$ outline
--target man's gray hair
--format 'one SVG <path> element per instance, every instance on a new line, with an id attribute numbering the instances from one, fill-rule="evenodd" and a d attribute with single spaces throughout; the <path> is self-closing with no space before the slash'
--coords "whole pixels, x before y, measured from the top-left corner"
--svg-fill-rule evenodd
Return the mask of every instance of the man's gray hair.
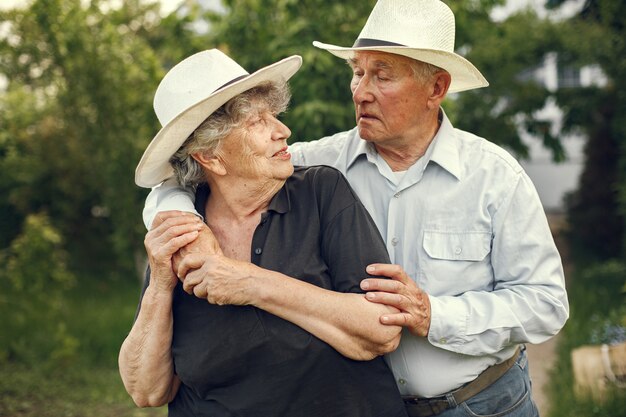
<path id="1" fill-rule="evenodd" d="M 411 67 L 414 76 L 417 81 L 423 84 L 425 82 L 431 79 L 436 73 L 444 71 L 447 72 L 445 69 L 439 67 L 432 64 L 417 60 L 411 59 L 410 67 Z"/>
<path id="2" fill-rule="evenodd" d="M 285 111 L 291 97 L 287 82 L 269 82 L 255 87 L 234 97 L 214 112 L 192 133 L 178 150 L 170 159 L 170 163 L 173 168 L 175 176 L 179 184 L 183 186 L 195 186 L 206 181 L 206 175 L 201 165 L 191 155 L 202 151 L 214 155 L 223 137 L 227 137 L 233 130 L 244 126 L 249 117 L 253 115 L 260 101 L 266 104 L 269 111 L 276 115 Z"/>

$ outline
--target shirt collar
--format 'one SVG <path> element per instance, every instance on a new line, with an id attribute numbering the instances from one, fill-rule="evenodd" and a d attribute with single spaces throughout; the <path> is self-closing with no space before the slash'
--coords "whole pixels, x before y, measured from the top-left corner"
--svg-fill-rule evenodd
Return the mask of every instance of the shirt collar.
<path id="1" fill-rule="evenodd" d="M 355 127 L 351 133 L 355 135 L 358 139 L 357 143 L 353 151 L 348 156 L 347 164 L 346 168 L 350 168 L 353 163 L 362 155 L 366 155 L 371 162 L 373 156 L 377 155 L 377 152 L 374 145 L 360 138 L 358 131 L 358 127 Z"/>
<path id="2" fill-rule="evenodd" d="M 268 207 L 268 211 L 273 211 L 278 213 L 283 214 L 289 211 L 291 207 L 288 189 L 288 181 L 284 185 L 272 199 Z"/>
<path id="3" fill-rule="evenodd" d="M 441 124 L 434 138 L 424 156 L 427 159 L 436 163 L 449 172 L 459 180 L 461 177 L 461 169 L 460 165 L 459 152 L 455 142 L 456 138 L 453 126 L 442 108 L 440 108 L 440 112 Z M 362 155 L 366 155 L 370 161 L 373 161 L 377 153 L 373 144 L 361 139 L 358 135 L 358 128 L 355 127 L 351 133 L 357 136 L 358 140 L 354 149 L 348 156 L 347 169 Z"/>
<path id="4" fill-rule="evenodd" d="M 461 179 L 461 167 L 458 147 L 456 141 L 457 141 L 453 126 L 442 108 L 441 111 L 441 124 L 438 131 L 429 147 L 433 149 L 429 160 L 436 163 L 458 179 Z"/>
<path id="5" fill-rule="evenodd" d="M 268 207 L 268 211 L 274 211 L 280 214 L 283 214 L 289 211 L 291 207 L 287 183 L 286 183 L 272 199 Z M 206 217 L 205 209 L 207 200 L 210 194 L 210 189 L 207 183 L 200 184 L 196 191 L 196 195 L 195 208 L 201 216 Z"/>

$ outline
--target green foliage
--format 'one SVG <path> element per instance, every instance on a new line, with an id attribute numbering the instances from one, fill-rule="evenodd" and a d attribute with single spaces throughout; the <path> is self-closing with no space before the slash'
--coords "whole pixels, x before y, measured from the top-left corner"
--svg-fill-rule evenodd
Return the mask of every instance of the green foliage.
<path id="1" fill-rule="evenodd" d="M 117 376 L 115 357 L 131 321 L 137 301 L 134 261 L 143 252 L 141 210 L 145 193 L 133 184 L 134 167 L 148 142 L 160 128 L 151 108 L 154 89 L 167 69 L 191 53 L 214 47 L 224 50 L 251 72 L 294 53 L 304 56 L 303 68 L 292 80 L 293 101 L 284 121 L 292 128 L 292 140 L 310 140 L 353 127 L 354 117 L 349 86 L 350 71 L 340 59 L 311 45 L 312 40 L 350 46 L 376 1 L 280 0 L 225 0 L 226 13 L 206 13 L 187 1 L 188 15 L 158 16 L 158 5 L 137 0 L 115 1 L 33 0 L 25 10 L 0 12 L 3 35 L 0 39 L 0 70 L 9 84 L 0 94 L 0 229 L 0 313 L 4 321 L 0 337 L 0 373 L 10 376 L 0 386 L 0 415 L 156 415 L 135 411 Z M 558 135 L 578 130 L 589 134 L 588 161 L 579 191 L 571 197 L 570 223 L 578 246 L 598 259 L 623 256 L 623 219 L 626 214 L 626 119 L 626 89 L 617 87 L 626 79 L 624 1 L 590 0 L 582 16 L 562 24 L 545 21 L 527 10 L 498 23 L 489 20 L 489 11 L 504 0 L 448 1 L 457 20 L 457 49 L 484 73 L 491 87 L 459 94 L 444 103 L 456 126 L 476 133 L 525 157 L 526 149 L 519 139 L 518 126 L 538 136 L 560 161 L 564 156 Z M 619 302 L 624 273 L 622 264 L 609 264 L 577 276 L 582 286 L 570 288 L 572 312 L 555 377 L 558 403 L 564 405 L 562 415 L 576 415 L 576 405 L 584 415 L 610 415 L 608 409 L 582 403 L 572 398 L 569 348 L 596 340 L 606 340 L 625 314 L 613 306 Z M 599 64 L 609 79 L 608 86 L 550 92 L 523 75 L 554 50 L 574 65 Z M 550 99 L 565 110 L 564 129 L 556 134 L 533 115 Z M 206 34 L 193 33 L 190 28 L 196 18 L 208 19 L 212 29 Z M 39 372 L 28 368 L 25 362 L 45 363 L 50 364 Z"/>
<path id="2" fill-rule="evenodd" d="M 303 56 L 303 67 L 290 81 L 293 99 L 284 120 L 292 131 L 292 141 L 311 140 L 354 127 L 354 114 L 349 87 L 350 71 L 342 60 L 312 46 L 313 40 L 340 45 L 351 45 L 355 40 L 375 2 L 371 0 L 356 2 L 331 2 L 323 0 L 228 0 L 223 2 L 227 9 L 226 14 L 210 14 L 211 30 L 208 47 L 218 47 L 226 52 L 248 70 L 252 71 L 290 55 L 297 54 Z"/>
<path id="3" fill-rule="evenodd" d="M 505 147 L 522 157 L 528 156 L 526 147 L 519 138 L 518 129 L 525 130 L 543 140 L 545 146 L 553 151 L 554 160 L 563 160 L 564 152 L 560 142 L 545 122 L 535 118 L 534 113 L 545 105 L 551 93 L 527 74 L 542 64 L 546 54 L 557 49 L 553 24 L 546 20 L 539 19 L 533 11 L 525 11 L 512 16 L 501 22 L 491 22 L 485 17 L 471 25 L 474 29 L 469 37 L 468 42 L 471 46 L 466 56 L 485 76 L 490 83 L 490 87 L 461 93 L 457 97 L 459 113 L 454 117 L 458 127 L 473 132 Z"/>
<path id="4" fill-rule="evenodd" d="M 45 214 L 27 216 L 22 232 L 12 243 L 9 248 L 0 253 L 0 264 L 5 266 L 0 272 L 0 314 L 3 318 L 3 331 L 0 335 L 0 361 L 13 360 L 27 362 L 51 358 L 58 360 L 73 356 L 77 347 L 77 340 L 67 332 L 66 325 L 62 319 L 64 295 L 75 281 L 74 277 L 67 269 L 67 254 L 63 249 L 61 235 L 52 227 Z"/>
<path id="5" fill-rule="evenodd" d="M 557 95 L 558 104 L 565 110 L 564 130 L 578 129 L 589 135 L 585 152 L 587 156 L 579 188 L 568 200 L 569 223 L 573 225 L 571 232 L 572 249 L 581 257 L 602 260 L 624 256 L 626 248 L 624 241 L 626 209 L 626 92 L 620 85 L 626 76 L 626 64 L 623 57 L 626 51 L 626 3 L 609 0 L 588 0 L 580 16 L 560 25 L 559 32 L 564 56 L 574 65 L 599 65 L 607 77 L 608 83 L 602 87 L 592 86 L 574 91 L 564 90 Z"/>
<path id="6" fill-rule="evenodd" d="M 153 90 L 163 72 L 158 59 L 142 34 L 159 22 L 153 6 L 143 6 L 137 1 L 126 2 L 120 9 L 106 9 L 107 3 L 94 1 L 87 5 L 69 0 L 34 1 L 28 10 L 4 12 L 2 18 L 10 23 L 10 35 L 0 41 L 0 70 L 10 81 L 0 104 L 7 117 L 0 122 L 0 165 L 3 169 L 0 184 L 10 197 L 4 206 L 15 218 L 23 218 L 33 211 L 46 210 L 62 234 L 79 249 L 93 244 L 91 258 L 96 252 L 124 271 L 134 271 L 133 255 L 141 246 L 143 228 L 139 218 L 144 194 L 133 184 L 134 167 L 147 143 L 157 129 L 151 106 Z M 12 235 L 16 232 L 11 226 L 3 224 Z"/>

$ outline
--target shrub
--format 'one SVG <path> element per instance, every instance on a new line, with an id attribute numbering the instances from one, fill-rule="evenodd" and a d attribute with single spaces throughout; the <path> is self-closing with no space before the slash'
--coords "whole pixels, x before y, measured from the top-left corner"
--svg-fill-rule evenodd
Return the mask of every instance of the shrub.
<path id="1" fill-rule="evenodd" d="M 0 253 L 0 264 L 4 266 L 0 273 L 0 314 L 3 318 L 3 330 L 0 334 L 0 361 L 18 361 L 27 362 L 51 359 L 57 360 L 74 355 L 78 341 L 68 333 L 66 325 L 61 318 L 64 302 L 64 295 L 74 282 L 74 278 L 66 266 L 67 255 L 63 248 L 63 239 L 51 224 L 46 214 L 33 214 L 26 218 L 20 235 L 14 239 L 10 246 Z"/>

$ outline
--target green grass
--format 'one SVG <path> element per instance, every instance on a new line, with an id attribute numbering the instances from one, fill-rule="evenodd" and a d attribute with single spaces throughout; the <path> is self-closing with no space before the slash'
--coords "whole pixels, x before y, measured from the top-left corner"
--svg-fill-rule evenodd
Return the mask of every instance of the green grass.
<path id="1" fill-rule="evenodd" d="M 77 280 L 77 284 L 65 295 L 62 319 L 65 323 L 67 345 L 56 350 L 53 356 L 48 351 L 32 349 L 37 355 L 30 355 L 28 360 L 23 359 L 0 358 L 0 417 L 161 417 L 167 415 L 167 406 L 156 409 L 140 409 L 136 407 L 124 389 L 117 369 L 117 356 L 120 346 L 132 323 L 138 299 L 139 283 L 135 277 L 98 279 L 90 277 Z M 33 317 L 46 320 L 45 312 L 33 312 Z M 40 338 L 32 338 L 33 343 Z"/>
<path id="2" fill-rule="evenodd" d="M 574 379 L 570 355 L 572 350 L 582 345 L 595 345 L 622 341 L 626 315 L 625 293 L 622 289 L 626 275 L 626 265 L 618 262 L 608 262 L 592 266 L 577 265 L 568 289 L 570 305 L 570 319 L 560 334 L 557 350 L 557 361 L 551 373 L 551 380 L 548 385 L 551 407 L 547 417 L 626 417 L 626 389 L 614 389 L 607 396 L 605 401 L 594 401 L 590 398 L 576 396 L 574 392 Z"/>
<path id="3" fill-rule="evenodd" d="M 48 366 L 30 366 L 23 364 L 5 364 L 0 367 L 0 416 L 9 417 L 162 417 L 167 415 L 166 407 L 155 409 L 138 409 L 125 391 L 115 366 L 105 367 L 92 367 L 76 365 L 59 366 L 52 369 Z"/>

